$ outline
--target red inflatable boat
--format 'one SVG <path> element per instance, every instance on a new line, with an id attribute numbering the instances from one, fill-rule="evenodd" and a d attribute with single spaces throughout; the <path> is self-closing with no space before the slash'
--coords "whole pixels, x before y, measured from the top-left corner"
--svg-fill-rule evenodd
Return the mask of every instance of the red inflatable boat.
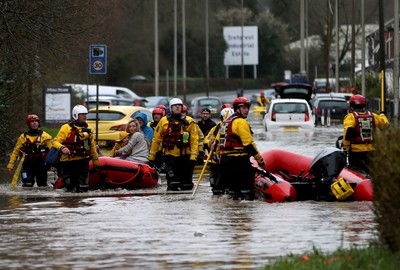
<path id="1" fill-rule="evenodd" d="M 94 170 L 91 160 L 89 164 L 89 183 L 90 189 L 95 189 L 104 188 L 108 189 L 117 188 L 133 189 L 154 188 L 157 184 L 159 175 L 155 170 L 146 164 L 140 164 L 130 161 L 122 159 L 102 156 L 99 159 L 99 166 Z M 55 183 L 55 188 L 63 188 L 64 186 L 62 178 L 61 176 Z"/>
<path id="2" fill-rule="evenodd" d="M 267 171 L 263 171 L 260 169 L 256 169 L 255 183 L 255 189 L 256 199 L 262 200 L 269 203 L 280 202 L 290 202 L 296 200 L 296 191 L 294 187 L 288 182 L 280 178 L 273 175 L 268 175 Z"/>
<path id="3" fill-rule="evenodd" d="M 102 156 L 103 157 L 99 157 L 99 166 L 95 170 L 91 161 L 89 165 L 89 186 L 92 188 L 96 187 L 113 188 L 119 187 L 129 189 L 133 189 L 152 188 L 156 186 L 158 182 L 158 173 L 152 168 L 146 164 L 140 164 L 130 161 L 122 159 Z"/>
<path id="4" fill-rule="evenodd" d="M 296 189 L 296 200 L 308 200 L 312 199 L 319 200 L 323 200 L 327 199 L 332 181 L 336 181 L 342 178 L 351 186 L 352 190 L 351 195 L 342 200 L 365 201 L 372 201 L 373 197 L 373 191 L 370 176 L 363 172 L 345 165 L 345 157 L 343 161 L 344 154 L 337 149 L 328 147 L 313 159 L 309 157 L 283 150 L 272 149 L 262 153 L 265 164 L 265 170 L 278 177 L 281 177 L 288 182 Z M 330 199 L 335 199 L 332 195 Z M 343 164 L 337 165 L 338 162 Z"/>

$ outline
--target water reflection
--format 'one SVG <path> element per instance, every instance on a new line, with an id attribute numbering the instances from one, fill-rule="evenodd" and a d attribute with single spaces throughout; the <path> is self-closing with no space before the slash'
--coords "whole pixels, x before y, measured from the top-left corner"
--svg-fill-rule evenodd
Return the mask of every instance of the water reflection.
<path id="1" fill-rule="evenodd" d="M 67 197 L 52 191 L 10 192 L 9 183 L 0 186 L 0 234 L 2 241 L 0 248 L 0 268 L 32 269 L 55 268 L 66 269 L 92 268 L 199 269 L 253 269 L 261 266 L 277 256 L 282 256 L 288 253 L 299 254 L 316 247 L 324 251 L 331 251 L 339 247 L 348 247 L 354 244 L 365 245 L 374 237 L 375 225 L 371 202 L 316 202 L 312 201 L 272 204 L 257 201 L 251 202 L 233 201 L 223 197 L 213 197 L 207 182 L 203 180 L 195 196 L 188 194 L 111 197 L 100 197 L 94 193 L 89 197 Z M 323 147 L 332 146 L 342 131 L 341 127 L 318 128 L 311 134 L 265 134 L 258 119 L 250 119 L 258 147 L 262 152 L 274 148 L 283 149 L 314 157 Z M 166 184 L 162 182 L 158 190 L 166 190 Z"/>

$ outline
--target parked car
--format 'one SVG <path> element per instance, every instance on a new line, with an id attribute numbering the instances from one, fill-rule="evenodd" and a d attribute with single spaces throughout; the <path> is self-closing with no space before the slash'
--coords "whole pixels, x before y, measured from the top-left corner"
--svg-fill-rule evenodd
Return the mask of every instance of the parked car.
<path id="1" fill-rule="evenodd" d="M 149 96 L 147 97 L 146 98 L 146 108 L 152 110 L 158 105 L 164 105 L 167 109 L 167 114 L 170 113 L 169 103 L 171 99 L 171 97 L 165 96 Z"/>
<path id="2" fill-rule="evenodd" d="M 270 105 L 264 117 L 263 122 L 264 129 L 267 131 L 279 130 L 280 131 L 291 131 L 310 130 L 314 130 L 314 119 L 312 110 L 308 102 L 303 99 L 298 99 L 287 98 L 283 99 L 276 99 L 272 100 Z"/>
<path id="3" fill-rule="evenodd" d="M 316 127 L 320 122 L 322 124 L 321 120 L 323 117 L 323 123 L 327 123 L 327 117 L 330 116 L 330 122 L 342 122 L 344 117 L 348 111 L 348 103 L 345 98 L 339 97 L 321 97 L 314 100 L 313 109 L 315 117 L 315 123 Z"/>
<path id="4" fill-rule="evenodd" d="M 98 97 L 99 106 L 113 106 L 118 105 L 127 106 L 131 106 L 135 105 L 135 100 L 132 99 L 122 98 L 120 96 L 110 95 L 103 95 Z M 94 108 L 96 108 L 96 96 L 89 96 L 89 97 L 85 99 L 83 104 L 88 110 Z"/>
<path id="5" fill-rule="evenodd" d="M 270 105 L 264 117 L 263 122 L 264 129 L 267 131 L 274 130 L 287 131 L 310 130 L 314 130 L 314 119 L 311 102 L 312 86 L 308 84 L 298 84 L 278 83 L 272 85 L 275 89 L 280 98 L 272 100 Z"/>
<path id="6" fill-rule="evenodd" d="M 211 112 L 212 118 L 219 118 L 222 104 L 221 98 L 213 96 L 206 97 L 208 96 L 203 96 L 199 97 L 195 97 L 191 102 L 188 112 L 188 114 L 194 118 L 201 118 L 201 110 L 204 108 L 209 108 Z"/>
<path id="7" fill-rule="evenodd" d="M 149 121 L 152 119 L 152 114 L 150 110 L 146 108 L 138 106 L 103 106 L 99 107 L 98 114 L 98 142 L 99 146 L 104 147 L 113 147 L 115 140 L 119 140 L 119 133 L 125 130 L 128 122 L 133 119 L 136 113 L 140 112 L 145 113 Z M 96 108 L 88 110 L 87 118 L 87 122 L 93 130 L 93 132 L 96 136 Z"/>

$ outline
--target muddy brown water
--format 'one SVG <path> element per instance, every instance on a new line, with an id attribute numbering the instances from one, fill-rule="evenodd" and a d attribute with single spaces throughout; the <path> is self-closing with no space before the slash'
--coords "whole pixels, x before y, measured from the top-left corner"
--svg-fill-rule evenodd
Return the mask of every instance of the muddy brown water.
<path id="1" fill-rule="evenodd" d="M 312 201 L 270 204 L 259 201 L 233 201 L 223 197 L 213 197 L 207 181 L 203 180 L 195 197 L 189 192 L 167 193 L 165 179 L 160 179 L 159 186 L 152 190 L 132 191 L 92 191 L 86 194 L 74 194 L 40 188 L 24 189 L 20 187 L 11 190 L 9 183 L 12 177 L 3 175 L 0 187 L 0 259 L 0 268 L 27 269 L 210 269 L 256 269 L 278 257 L 291 253 L 296 254 L 306 253 L 315 247 L 325 252 L 334 250 L 339 247 L 364 246 L 375 237 L 375 223 L 371 202 L 318 202 Z M 342 130 L 342 126 L 321 127 L 310 133 L 267 133 L 263 131 L 260 120 L 249 116 L 258 148 L 262 151 L 275 148 L 288 150 L 314 157 L 323 147 L 333 146 Z"/>

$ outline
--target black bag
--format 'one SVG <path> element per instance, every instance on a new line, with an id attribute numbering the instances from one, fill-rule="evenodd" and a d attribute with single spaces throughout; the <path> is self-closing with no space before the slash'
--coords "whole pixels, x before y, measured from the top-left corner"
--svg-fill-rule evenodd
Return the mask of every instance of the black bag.
<path id="1" fill-rule="evenodd" d="M 45 161 L 45 165 L 47 166 L 54 167 L 58 166 L 60 158 L 60 153 L 57 149 L 52 147 L 47 154 Z"/>

